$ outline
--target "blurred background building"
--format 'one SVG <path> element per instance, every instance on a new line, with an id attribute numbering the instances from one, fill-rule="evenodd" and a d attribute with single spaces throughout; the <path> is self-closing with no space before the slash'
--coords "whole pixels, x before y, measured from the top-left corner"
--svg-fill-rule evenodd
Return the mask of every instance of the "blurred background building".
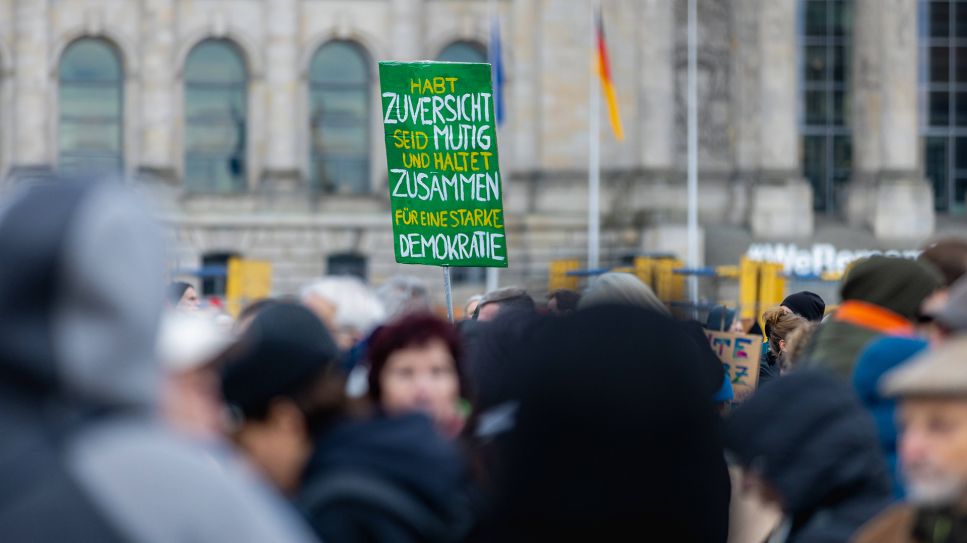
<path id="1" fill-rule="evenodd" d="M 95 169 L 139 180 L 174 196 L 164 212 L 178 239 L 175 268 L 223 264 L 231 255 L 271 261 L 274 292 L 287 293 L 324 272 L 356 273 L 378 284 L 394 273 L 414 273 L 436 280 L 438 270 L 394 264 L 376 61 L 421 59 L 486 61 L 494 11 L 498 12 L 506 79 L 506 118 L 499 141 L 505 184 L 510 268 L 501 273 L 501 284 L 544 284 L 550 259 L 585 257 L 591 16 L 586 0 L 0 0 L 0 175 L 8 184 L 42 170 L 81 171 Z M 967 187 L 967 1 L 940 0 L 699 0 L 698 78 L 700 215 L 706 263 L 734 263 L 754 242 L 827 243 L 845 249 L 907 249 L 939 231 L 964 231 Z M 626 140 L 619 144 L 602 122 L 603 262 L 613 265 L 633 254 L 658 251 L 685 254 L 685 1 L 666 0 L 602 0 L 603 14 Z M 482 288 L 483 270 L 456 270 L 454 280 L 468 291 Z"/>

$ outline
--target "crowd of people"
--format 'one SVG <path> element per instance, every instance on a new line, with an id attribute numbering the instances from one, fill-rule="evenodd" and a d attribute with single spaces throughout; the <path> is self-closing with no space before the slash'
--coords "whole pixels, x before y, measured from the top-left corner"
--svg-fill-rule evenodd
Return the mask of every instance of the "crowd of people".
<path id="1" fill-rule="evenodd" d="M 745 321 L 735 307 L 716 306 L 702 322 L 677 319 L 648 286 L 629 273 L 604 273 L 581 292 L 560 289 L 539 300 L 522 288 L 504 288 L 470 298 L 455 325 L 438 315 L 425 283 L 397 276 L 376 290 L 351 277 L 322 277 L 292 296 L 251 301 L 233 321 L 201 311 L 199 291 L 187 282 L 166 282 L 162 229 L 136 196 L 111 185 L 36 182 L 10 193 L 0 213 L 0 539 L 6 541 L 183 541 L 475 542 L 648 540 L 686 542 L 957 542 L 967 538 L 967 241 L 949 238 L 926 247 L 918 261 L 876 256 L 852 264 L 841 284 L 841 301 L 799 291 Z M 761 337 L 757 390 L 739 401 L 732 389 L 733 377 L 709 345 L 709 330 Z"/>

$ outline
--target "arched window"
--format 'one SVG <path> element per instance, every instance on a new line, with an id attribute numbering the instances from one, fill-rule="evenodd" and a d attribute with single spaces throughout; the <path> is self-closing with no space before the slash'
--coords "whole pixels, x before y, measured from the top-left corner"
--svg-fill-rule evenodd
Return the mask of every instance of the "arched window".
<path id="1" fill-rule="evenodd" d="M 487 58 L 486 49 L 481 45 L 477 43 L 469 41 L 456 41 L 444 48 L 438 56 L 438 61 L 453 62 L 461 62 L 482 63 L 487 62 Z"/>
<path id="2" fill-rule="evenodd" d="M 185 183 L 188 190 L 198 192 L 229 192 L 243 190 L 246 185 L 247 74 L 244 60 L 238 49 L 229 40 L 209 39 L 195 46 L 189 54 L 184 70 L 185 78 L 184 104 L 185 110 Z"/>
<path id="3" fill-rule="evenodd" d="M 83 38 L 73 42 L 64 52 L 59 63 L 59 153 L 58 162 L 60 170 L 69 173 L 120 173 L 122 169 L 123 113 L 123 73 L 122 64 L 116 49 L 105 40 L 93 38 Z"/>
<path id="4" fill-rule="evenodd" d="M 316 189 L 328 192 L 353 193 L 367 192 L 369 188 L 369 173 L 370 73 L 367 56 L 357 44 L 346 41 L 332 41 L 320 47 L 313 57 L 309 72 L 310 98 L 311 185 Z"/>

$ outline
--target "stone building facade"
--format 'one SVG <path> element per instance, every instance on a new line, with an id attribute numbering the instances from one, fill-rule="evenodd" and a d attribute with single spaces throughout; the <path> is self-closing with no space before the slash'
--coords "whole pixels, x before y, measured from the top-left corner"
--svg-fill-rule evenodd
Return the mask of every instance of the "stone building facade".
<path id="1" fill-rule="evenodd" d="M 116 91 L 117 107 L 92 120 L 112 143 L 98 160 L 117 164 L 117 172 L 168 195 L 164 213 L 177 237 L 174 267 L 195 268 L 233 254 L 272 261 L 275 292 L 291 293 L 307 280 L 349 263 L 377 284 L 399 272 L 436 279 L 438 270 L 398 266 L 393 259 L 376 60 L 434 59 L 454 44 L 486 52 L 494 12 L 498 13 L 506 77 L 506 120 L 499 137 L 505 184 L 510 268 L 502 273 L 501 284 L 543 285 L 549 259 L 585 258 L 591 13 L 587 0 L 0 0 L 0 175 L 8 183 L 73 163 L 75 145 L 83 161 L 86 112 L 73 113 L 102 88 Z M 809 241 L 836 223 L 867 234 L 867 244 L 911 246 L 929 237 L 936 227 L 934 187 L 925 175 L 922 139 L 924 44 L 917 27 L 925 8 L 916 0 L 699 0 L 700 218 L 709 255 L 724 229 L 747 241 Z M 601 0 L 626 141 L 616 142 L 602 122 L 603 260 L 613 264 L 627 254 L 668 250 L 685 255 L 685 0 Z M 805 175 L 803 118 L 812 106 L 805 88 L 815 47 L 804 44 L 821 10 L 841 10 L 833 24 L 849 37 L 846 93 L 833 94 L 848 121 L 842 131 L 852 138 L 848 178 L 817 207 L 816 186 L 832 187 Z M 81 53 L 67 65 L 72 46 L 86 39 L 108 45 L 118 60 L 117 80 L 85 72 Z M 320 51 L 333 42 L 352 47 L 366 63 L 356 82 L 326 71 Z M 240 60 L 234 79 L 216 80 L 221 64 L 190 66 L 202 43 L 229 44 Z M 211 118 L 209 129 L 235 134 L 219 152 L 216 135 L 206 133 L 206 116 L 192 117 L 198 104 L 224 99 L 238 104 Z M 351 102 L 346 123 L 318 121 L 316 88 L 324 100 Z M 318 168 L 356 172 L 351 189 L 318 182 Z M 327 142 L 364 148 L 358 156 L 327 154 Z M 192 185 L 206 170 L 226 178 L 225 185 Z M 480 289 L 473 273 L 462 273 L 463 293 Z M 957 224 L 954 204 L 938 215 Z"/>

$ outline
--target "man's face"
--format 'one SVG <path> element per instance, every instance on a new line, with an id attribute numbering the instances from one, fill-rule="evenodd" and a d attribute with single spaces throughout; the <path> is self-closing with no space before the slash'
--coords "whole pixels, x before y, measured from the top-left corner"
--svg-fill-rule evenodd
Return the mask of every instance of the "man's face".
<path id="1" fill-rule="evenodd" d="M 912 398 L 903 400 L 898 413 L 902 432 L 899 445 L 899 454 L 910 502 L 928 505 L 945 505 L 960 501 L 967 496 L 967 398 Z"/>
<path id="2" fill-rule="evenodd" d="M 177 305 L 178 310 L 186 312 L 194 312 L 198 310 L 200 304 L 197 292 L 194 288 L 189 286 L 182 295 L 182 297 Z"/>

